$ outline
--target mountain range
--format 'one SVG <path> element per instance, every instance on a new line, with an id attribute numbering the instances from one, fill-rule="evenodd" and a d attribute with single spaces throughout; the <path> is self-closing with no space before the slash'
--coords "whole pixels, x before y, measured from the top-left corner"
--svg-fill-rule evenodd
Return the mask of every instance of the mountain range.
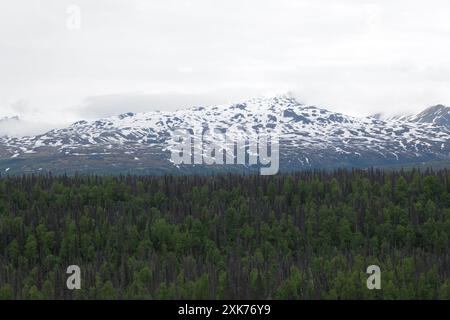
<path id="1" fill-rule="evenodd" d="M 300 103 L 293 96 L 281 95 L 267 98 L 255 98 L 233 104 L 204 107 L 196 107 L 170 112 L 127 113 L 94 121 L 79 121 L 66 128 L 52 130 L 41 135 L 22 137 L 0 137 L 0 173 L 34 173 L 46 171 L 57 173 L 136 173 L 149 174 L 230 171 L 244 172 L 254 170 L 248 166 L 221 166 L 191 165 L 175 166 L 170 159 L 170 151 L 174 148 L 171 133 L 174 129 L 217 128 L 241 136 L 248 137 L 255 131 L 269 130 L 278 134 L 280 142 L 280 171 L 289 171 L 320 168 L 324 169 L 346 167 L 401 167 L 437 164 L 447 166 L 450 162 L 450 108 L 442 105 L 433 106 L 417 114 L 386 118 L 378 116 L 355 117 Z"/>

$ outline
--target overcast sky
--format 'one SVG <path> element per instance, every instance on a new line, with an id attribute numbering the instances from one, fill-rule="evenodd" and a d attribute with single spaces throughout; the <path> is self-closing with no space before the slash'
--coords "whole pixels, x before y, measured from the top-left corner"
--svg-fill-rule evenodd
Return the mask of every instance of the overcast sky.
<path id="1" fill-rule="evenodd" d="M 260 95 L 293 91 L 300 101 L 355 115 L 365 115 L 377 112 L 417 111 L 438 103 L 450 105 L 450 2 L 446 0 L 375 0 L 371 1 L 359 0 L 145 0 L 16 0 L 0 2 L 0 116 L 15 115 L 42 123 L 67 123 L 83 118 L 95 118 L 129 111 L 168 110 L 194 105 L 224 103 Z M 78 25 L 78 7 L 81 12 Z"/>

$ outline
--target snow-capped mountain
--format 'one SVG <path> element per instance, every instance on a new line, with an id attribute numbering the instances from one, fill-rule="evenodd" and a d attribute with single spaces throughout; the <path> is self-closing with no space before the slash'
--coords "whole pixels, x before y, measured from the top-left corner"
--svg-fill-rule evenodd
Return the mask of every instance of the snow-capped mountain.
<path id="1" fill-rule="evenodd" d="M 238 136 L 250 137 L 255 132 L 267 130 L 278 134 L 280 142 L 280 170 L 292 170 L 310 168 L 355 167 L 411 165 L 432 161 L 450 162 L 450 108 L 441 105 L 429 108 L 416 115 L 384 120 L 374 117 L 357 118 L 312 106 L 303 105 L 291 96 L 284 95 L 268 98 L 255 98 L 235 104 L 192 108 L 171 112 L 128 113 L 91 122 L 80 121 L 66 128 L 54 130 L 38 136 L 18 138 L 5 137 L 0 139 L 0 171 L 7 170 L 25 172 L 44 170 L 56 171 L 123 172 L 175 172 L 179 169 L 170 162 L 170 151 L 173 147 L 171 133 L 175 129 L 184 128 L 194 130 L 209 128 L 224 129 Z"/>
<path id="2" fill-rule="evenodd" d="M 427 109 L 420 113 L 414 116 L 409 119 L 411 122 L 430 123 L 440 126 L 447 127 L 445 128 L 450 129 L 450 108 L 442 105 L 437 105 Z"/>

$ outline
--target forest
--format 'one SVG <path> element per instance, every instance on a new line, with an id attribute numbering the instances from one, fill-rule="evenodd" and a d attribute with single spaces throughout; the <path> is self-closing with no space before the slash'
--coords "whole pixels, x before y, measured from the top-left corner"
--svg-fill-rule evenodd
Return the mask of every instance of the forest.
<path id="1" fill-rule="evenodd" d="M 247 175 L 126 176 L 44 175 L 4 176 L 0 178 L 0 299 L 446 299 L 450 298 L 450 172 L 446 170 L 403 170 L 389 171 L 369 169 L 364 170 L 307 171 L 273 176 Z M 365 269 L 370 265 L 378 265 L 381 271 L 381 290 L 369 290 L 366 283 L 368 276 Z M 66 268 L 75 264 L 81 269 L 81 290 L 68 290 Z"/>

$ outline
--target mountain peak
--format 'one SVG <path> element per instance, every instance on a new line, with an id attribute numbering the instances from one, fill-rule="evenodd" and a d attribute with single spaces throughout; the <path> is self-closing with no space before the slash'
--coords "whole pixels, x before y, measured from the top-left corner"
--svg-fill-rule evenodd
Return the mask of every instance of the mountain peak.
<path id="1" fill-rule="evenodd" d="M 450 128 L 450 107 L 445 106 L 441 104 L 436 105 L 426 109 L 415 116 L 411 119 L 416 122 L 427 123 L 433 123 L 439 125 L 445 126 Z"/>
<path id="2" fill-rule="evenodd" d="M 288 103 L 301 105 L 301 104 L 294 95 L 293 93 L 289 92 L 284 92 L 286 93 L 275 94 L 271 94 L 263 95 L 251 98 L 244 101 L 242 102 L 251 103 L 265 103 L 270 104 L 275 102 L 276 103 Z"/>
<path id="3" fill-rule="evenodd" d="M 0 122 L 15 121 L 20 121 L 20 120 L 19 116 L 15 116 L 9 117 L 5 116 L 7 117 L 0 118 Z"/>
<path id="4" fill-rule="evenodd" d="M 420 113 L 423 114 L 427 113 L 427 114 L 431 113 L 442 112 L 448 112 L 450 111 L 450 107 L 444 106 L 446 105 L 438 104 L 439 105 L 432 106 L 427 108 Z"/>

